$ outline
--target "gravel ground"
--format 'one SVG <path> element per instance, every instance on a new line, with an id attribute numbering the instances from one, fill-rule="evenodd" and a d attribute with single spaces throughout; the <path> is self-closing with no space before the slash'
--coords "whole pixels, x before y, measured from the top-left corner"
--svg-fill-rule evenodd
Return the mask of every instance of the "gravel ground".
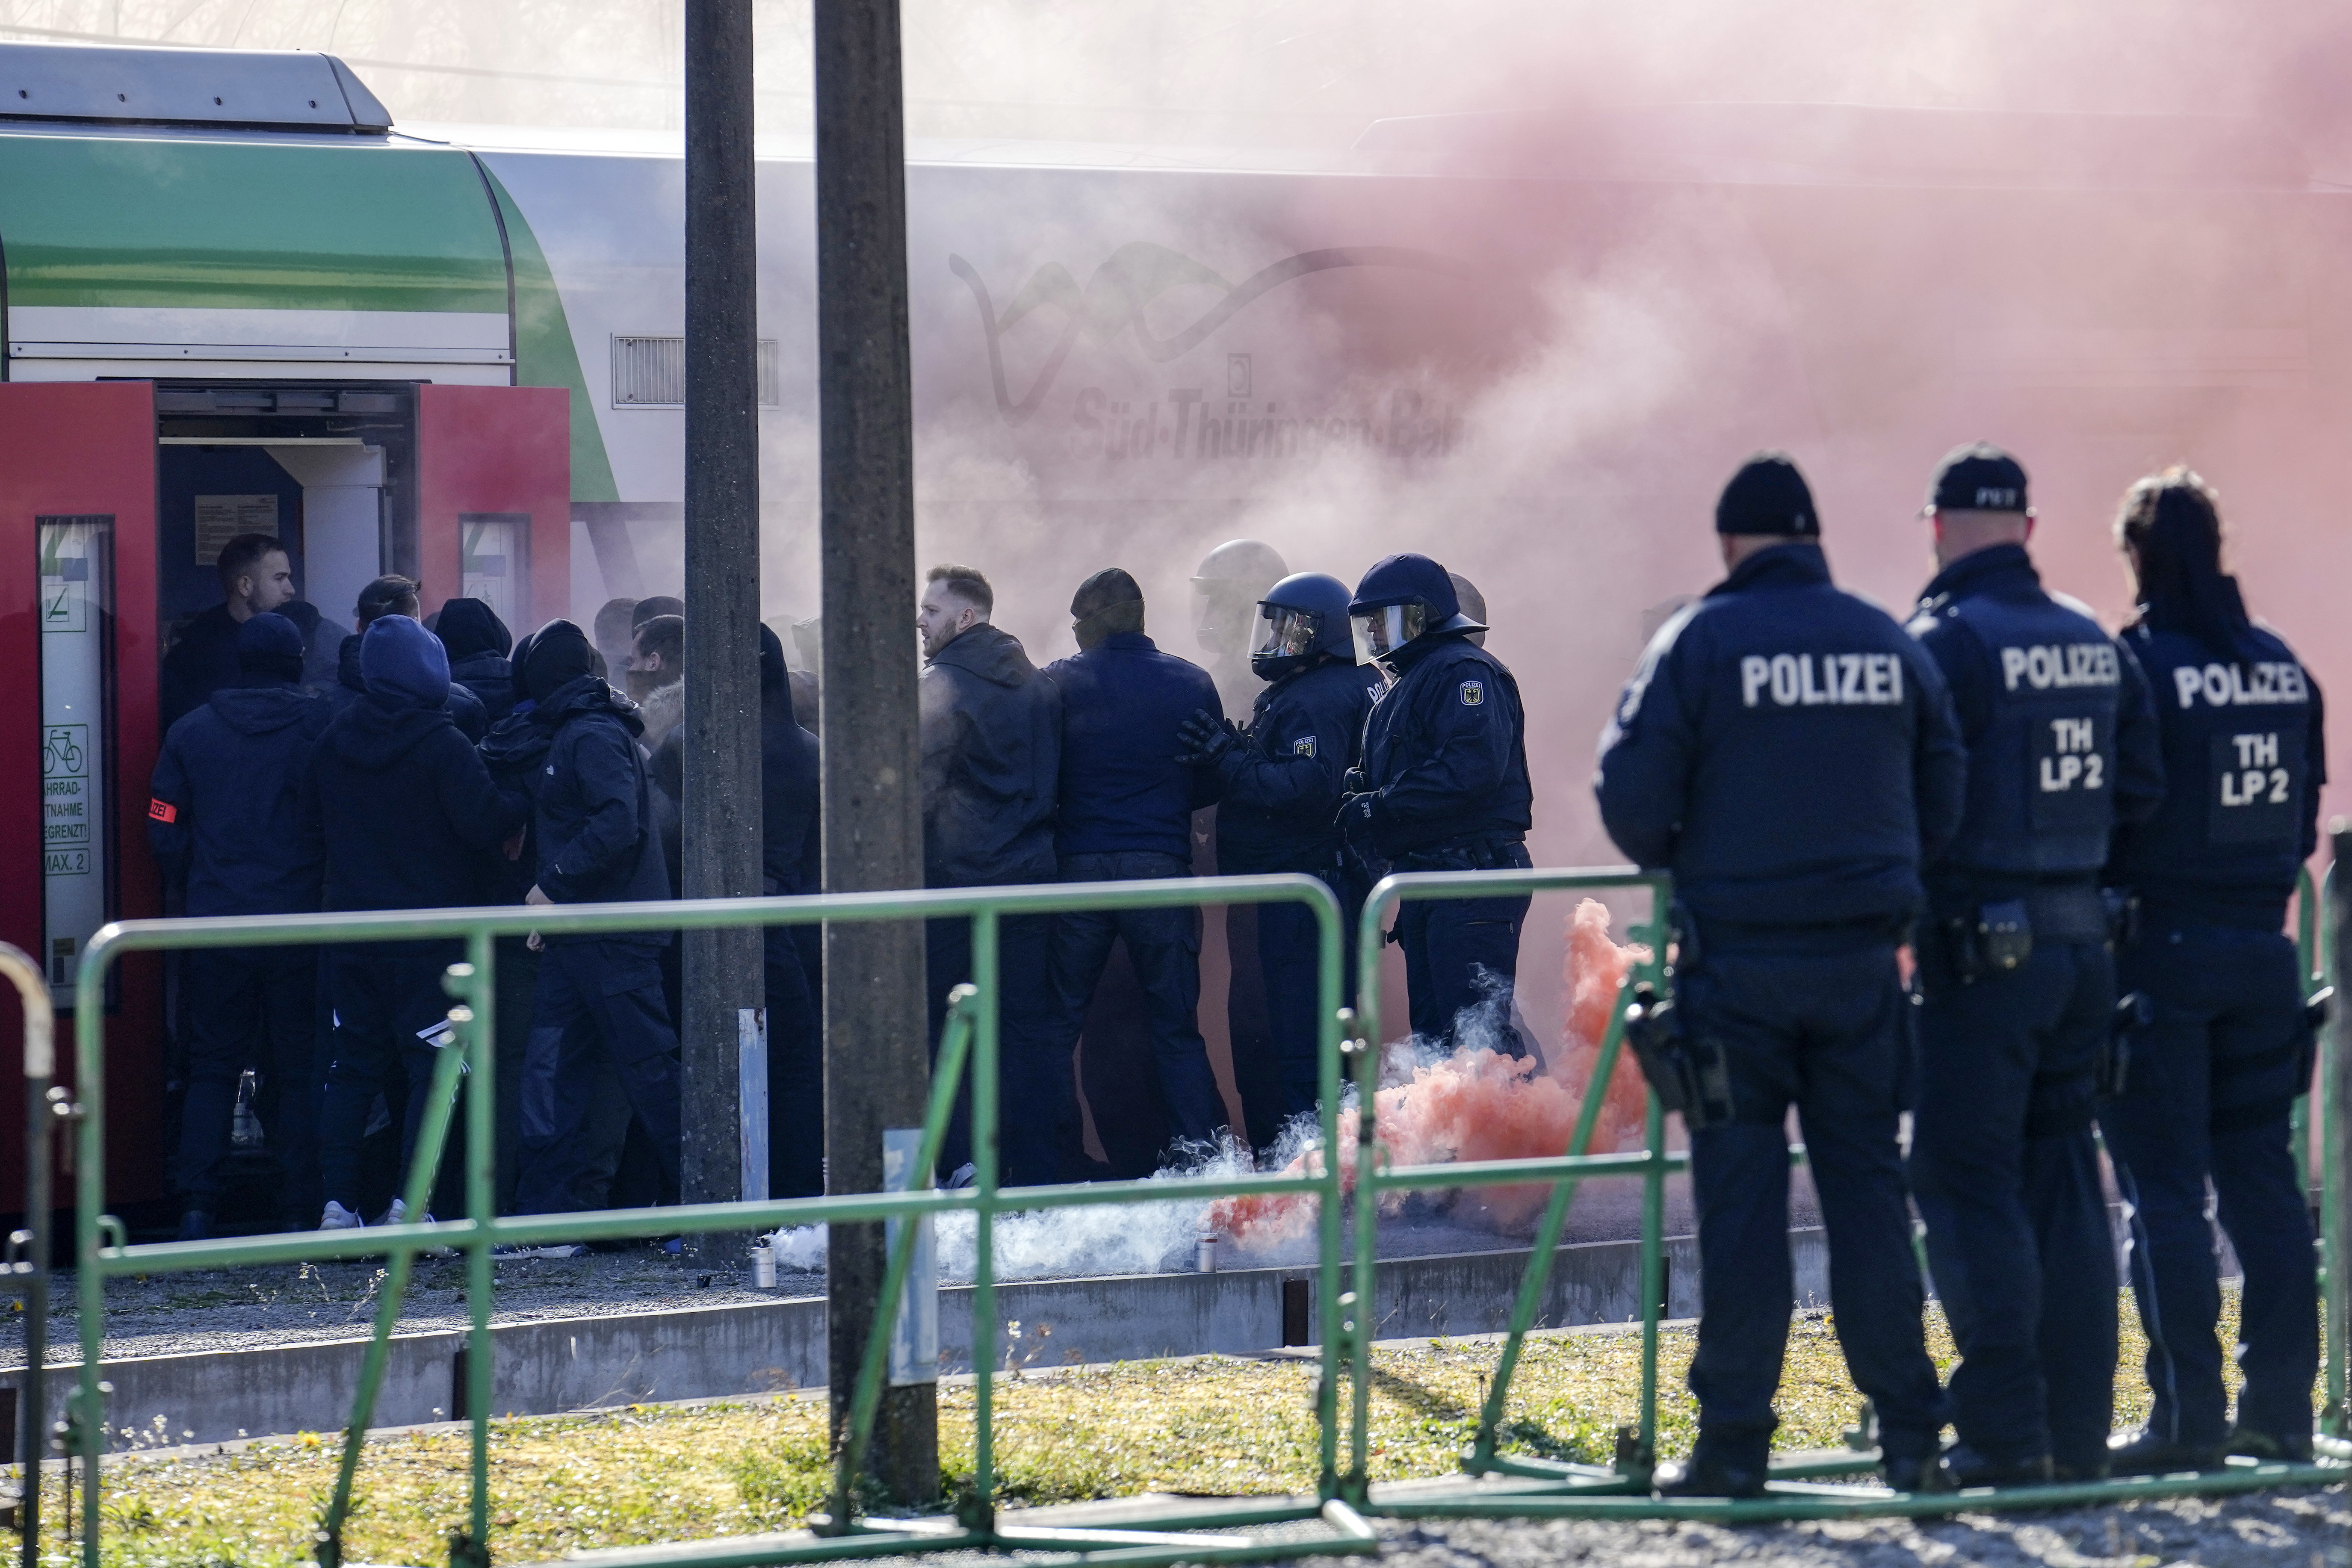
<path id="1" fill-rule="evenodd" d="M 1618 1568 L 1696 1568 L 1700 1564 L 1738 1563 L 1761 1568 L 2148 1568 L 2193 1563 L 2204 1568 L 2342 1568 L 2352 1562 L 2352 1503 L 2342 1485 L 2324 1490 L 2183 1499 L 2093 1510 L 1964 1516 L 1947 1520 L 1822 1522 L 1738 1527 L 1660 1522 L 1453 1521 L 1378 1521 L 1386 1568 L 1500 1568 L 1589 1562 Z"/>

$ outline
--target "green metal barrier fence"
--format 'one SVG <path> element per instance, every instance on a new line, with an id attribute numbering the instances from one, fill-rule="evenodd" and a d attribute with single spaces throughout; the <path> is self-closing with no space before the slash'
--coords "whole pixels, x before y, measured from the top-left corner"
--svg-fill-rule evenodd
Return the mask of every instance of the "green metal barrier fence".
<path id="1" fill-rule="evenodd" d="M 1342 1494 L 1392 1517 L 1549 1517 L 1701 1518 L 1722 1522 L 1926 1515 L 2118 1501 L 2158 1496 L 2223 1493 L 2298 1484 L 2334 1484 L 2350 1474 L 2342 1356 L 2332 1350 L 2327 1372 L 2329 1400 L 2314 1464 L 2238 1462 L 2210 1472 L 1946 1492 L 1901 1493 L 1870 1483 L 1833 1483 L 1876 1468 L 1874 1447 L 1778 1458 L 1762 1500 L 1664 1499 L 1650 1495 L 1654 1456 L 1664 1179 L 1689 1162 L 1666 1151 L 1663 1112 L 1654 1094 L 1648 1095 L 1643 1153 L 1591 1156 L 1588 1144 L 1622 1047 L 1624 1005 L 1633 986 L 1646 979 L 1664 992 L 1669 887 L 1664 878 L 1629 872 L 1537 870 L 1392 875 L 1374 888 L 1362 912 L 1358 935 L 1362 973 L 1374 975 L 1389 916 L 1406 900 L 1509 896 L 1536 891 L 1647 887 L 1653 899 L 1648 919 L 1628 933 L 1649 952 L 1628 971 L 1593 1068 L 1566 1158 L 1381 1169 L 1370 1110 L 1379 1074 L 1376 1054 L 1353 1042 L 1359 1101 L 1356 1297 L 1370 1302 L 1374 1192 L 1553 1178 L 1555 1188 L 1539 1226 L 1471 1448 L 1462 1458 L 1469 1479 L 1458 1487 L 1372 1500 L 1365 1485 L 1371 1324 L 1350 1338 L 1355 1374 L 1351 1458 Z M 1497 1453 L 1512 1375 L 1527 1334 L 1533 1327 L 1570 1205 L 1580 1178 L 1637 1176 L 1644 1182 L 1642 1264 L 1643 1342 L 1639 1421 L 1620 1430 L 1615 1463 L 1603 1467 Z M 2346 1153 L 2340 1138 L 2327 1147 L 2325 1258 L 2342 1258 Z M 2346 1091 L 2347 1049 L 2332 1025 L 2321 1076 L 2337 1104 Z M 2343 1270 L 2334 1270 L 2327 1297 L 2328 1344 L 2345 1343 Z M 2315 950 L 2334 953 L 2314 900 L 2305 898 L 2305 973 Z M 1380 1039 L 1377 985 L 1366 984 L 1361 1003 L 1365 1038 Z M 1801 1144 L 1790 1148 L 1792 1164 L 1805 1159 Z"/>
<path id="2" fill-rule="evenodd" d="M 466 1409 L 472 1427 L 468 1525 L 451 1535 L 452 1564 L 489 1563 L 492 1248 L 499 1245 L 710 1234 L 971 1212 L 976 1227 L 972 1343 L 977 1429 L 973 1485 L 954 1522 L 857 1520 L 854 1483 L 878 1406 L 887 1339 L 919 1227 L 900 1225 L 840 1456 L 833 1505 L 814 1541 L 755 1537 L 677 1548 L 677 1559 L 702 1565 L 792 1562 L 982 1548 L 1076 1563 L 1097 1558 L 1129 1565 L 1239 1561 L 1368 1550 L 1375 1541 L 1360 1515 L 1337 1495 L 1339 1342 L 1327 1333 L 1318 1394 L 1322 1483 L 1317 1501 L 1211 1502 L 1154 1510 L 1142 1528 L 1055 1530 L 1005 1522 L 996 1512 L 992 1416 L 996 1321 L 992 1223 L 1001 1212 L 1288 1193 L 1318 1203 L 1321 1300 L 1340 1300 L 1340 1191 L 1339 1172 L 1002 1188 L 997 1178 L 997 974 L 1001 921 L 1065 911 L 1285 901 L 1307 904 L 1320 932 L 1321 1094 L 1326 1147 L 1335 1139 L 1339 1098 L 1339 981 L 1343 916 L 1329 889 L 1312 877 L 1279 876 L 634 904 L 121 922 L 101 929 L 84 951 L 77 990 L 77 1250 L 82 1364 L 68 1419 L 68 1449 L 81 1471 L 80 1547 L 84 1568 L 99 1568 L 107 1384 L 101 1380 L 105 1282 L 112 1276 L 389 1255 L 388 1271 L 317 1557 L 324 1568 L 338 1568 L 352 1483 L 414 1256 L 424 1248 L 456 1247 L 468 1258 Z M 548 935 L 943 918 L 971 920 L 973 982 L 957 994 L 933 1080 L 919 1157 L 902 1191 L 503 1218 L 494 1215 L 495 939 L 534 931 Z M 405 1188 L 408 1213 L 422 1213 L 441 1156 L 460 1071 L 467 1071 L 467 1219 L 352 1230 L 133 1246 L 105 1208 L 104 1001 L 107 973 L 126 952 L 154 950 L 411 941 L 461 938 L 468 957 L 448 972 L 456 1043 L 441 1051 Z M 966 1063 L 971 1074 L 975 1185 L 932 1191 L 930 1173 Z M 625 1548 L 618 1556 L 633 1564 L 673 1560 L 669 1548 Z"/>
<path id="3" fill-rule="evenodd" d="M 118 1275 L 390 1254 L 388 1272 L 318 1557 L 329 1568 L 341 1563 L 341 1528 L 410 1265 L 418 1249 L 457 1247 L 468 1255 L 467 1412 L 472 1429 L 469 1524 L 452 1535 L 452 1564 L 488 1563 L 491 1249 L 499 1244 L 646 1237 L 972 1212 L 976 1226 L 973 1320 L 976 1435 L 972 1491 L 953 1521 L 858 1520 L 854 1486 L 879 1400 L 887 1340 L 917 1232 L 901 1225 L 837 1462 L 834 1502 L 814 1540 L 764 1537 L 581 1555 L 620 1563 L 753 1564 L 980 1548 L 1136 1566 L 1377 1551 L 1360 1509 L 1401 1516 L 1705 1517 L 1722 1521 L 1930 1514 L 2340 1481 L 2346 1475 L 2344 1273 L 2328 1270 L 2329 1405 L 2320 1464 L 2241 1464 L 2202 1474 L 1916 1496 L 1864 1484 L 1825 1485 L 1874 1465 L 1871 1450 L 1783 1457 L 1766 1499 L 1748 1501 L 1653 1499 L 1664 1182 L 1687 1158 L 1667 1151 L 1664 1116 L 1651 1097 L 1643 1152 L 1591 1155 L 1588 1145 L 1622 1046 L 1623 1001 L 1633 984 L 1666 980 L 1665 878 L 1605 868 L 1398 875 L 1374 888 L 1357 931 L 1363 984 L 1360 1016 L 1339 1011 L 1341 912 L 1319 880 L 1292 876 L 625 905 L 119 923 L 103 929 L 84 952 L 75 1037 L 81 1102 L 49 1113 L 76 1126 L 77 1242 L 82 1360 L 67 1444 L 82 1474 L 79 1517 L 83 1568 L 97 1568 L 105 1431 L 101 1356 L 105 1280 Z M 503 1218 L 492 1215 L 495 938 L 507 935 L 963 917 L 973 921 L 973 983 L 954 996 L 908 1190 L 824 1197 Z M 992 1221 L 1006 1210 L 1281 1194 L 1311 1198 L 1318 1209 L 1320 1479 L 1316 1499 L 1223 1500 L 1156 1509 L 1136 1528 L 1049 1530 L 1008 1523 L 996 1511 L 992 1426 L 995 1314 Z M 443 1051 L 406 1188 L 409 1213 L 421 1213 L 441 1155 L 459 1072 L 470 1068 L 466 1219 L 341 1232 L 133 1246 L 104 1207 L 103 1000 L 106 971 L 129 951 L 463 938 L 469 961 L 450 970 L 457 1045 Z M 1343 1059 L 1358 1100 L 1353 1155 L 1303 1173 L 1001 1189 L 995 1156 L 998 930 L 1001 920 L 1064 910 L 1305 901 L 1319 921 L 1322 1147 L 1339 1152 Z M 1407 900 L 1645 889 L 1652 910 L 1629 933 L 1646 946 L 1612 1012 L 1568 1150 L 1558 1157 L 1392 1167 L 1378 1138 L 1379 966 L 1388 916 Z M 1368 1466 L 1378 1210 L 1384 1192 L 1538 1183 L 1552 1186 L 1460 1486 L 1373 1501 Z M 1587 1177 L 1643 1181 L 1642 1375 L 1638 1420 L 1622 1430 L 1613 1466 L 1573 1465 L 1500 1452 L 1512 1373 L 1538 1309 L 1574 1193 Z M 941 1193 L 928 1186 L 961 1071 L 971 1072 L 976 1185 Z M 2325 1146 L 2326 1258 L 2344 1257 L 2344 1138 L 2331 1115 Z M 2332 1097 L 2345 1094 L 2347 1051 L 2332 1028 L 2322 1075 Z M 1351 1289 L 1343 1289 L 1343 1206 L 1352 1177 L 1356 1205 Z M 2305 952 L 2333 954 L 2327 921 L 2306 931 Z M 1339 1384 L 1349 1374 L 1344 1469 Z"/>

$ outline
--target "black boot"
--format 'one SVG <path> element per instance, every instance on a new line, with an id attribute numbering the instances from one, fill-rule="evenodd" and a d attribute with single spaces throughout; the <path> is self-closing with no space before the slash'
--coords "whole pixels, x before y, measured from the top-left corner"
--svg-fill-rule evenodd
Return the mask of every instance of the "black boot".
<path id="1" fill-rule="evenodd" d="M 194 1241 L 210 1238 L 213 1216 L 208 1211 L 192 1208 L 184 1212 L 177 1240 Z"/>
<path id="2" fill-rule="evenodd" d="M 2053 1464 L 2049 1454 L 1994 1458 L 1962 1443 L 1946 1451 L 1939 1464 L 1943 1480 L 1950 1490 L 1989 1487 L 2007 1487 L 2046 1484 L 2053 1479 Z"/>
<path id="3" fill-rule="evenodd" d="M 1661 1498 L 1751 1499 L 1765 1495 L 1766 1466 L 1727 1462 L 1719 1456 L 1707 1455 L 1703 1448 L 1689 1460 L 1661 1465 L 1654 1473 L 1654 1489 Z"/>
<path id="4" fill-rule="evenodd" d="M 2266 1462 L 2309 1463 L 2313 1456 L 2312 1435 L 2307 1426 L 2302 1430 L 2281 1435 L 2241 1424 L 2233 1426 L 2221 1451 L 2225 1455 L 2247 1457 Z"/>
<path id="5" fill-rule="evenodd" d="M 1882 1458 L 1880 1468 L 1884 1482 L 1890 1490 L 1902 1493 L 1933 1493 L 1949 1489 L 1935 1456 L 1889 1456 Z"/>
<path id="6" fill-rule="evenodd" d="M 2108 1440 L 2110 1474 L 2120 1476 L 2162 1474 L 2218 1468 L 2223 1457 L 2221 1446 L 2184 1443 L 2164 1437 L 2152 1429 L 2145 1427 L 2137 1431 L 2115 1435 Z"/>

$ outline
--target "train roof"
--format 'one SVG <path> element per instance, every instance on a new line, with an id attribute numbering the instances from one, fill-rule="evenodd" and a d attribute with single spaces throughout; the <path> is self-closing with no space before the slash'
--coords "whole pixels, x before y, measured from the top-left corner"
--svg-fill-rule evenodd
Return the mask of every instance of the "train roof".
<path id="1" fill-rule="evenodd" d="M 393 124 L 389 110 L 340 58 L 312 51 L 262 51 L 0 42 L 0 121 L 382 133 Z"/>

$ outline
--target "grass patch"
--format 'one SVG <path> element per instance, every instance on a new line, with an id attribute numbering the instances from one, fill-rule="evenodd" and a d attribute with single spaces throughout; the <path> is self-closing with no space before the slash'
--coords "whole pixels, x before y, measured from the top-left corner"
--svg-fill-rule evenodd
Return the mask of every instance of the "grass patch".
<path id="1" fill-rule="evenodd" d="M 791 1528 L 824 1502 L 827 1473 L 824 1401 L 788 1399 L 682 1409 L 644 1406 L 592 1415 L 503 1420 L 492 1426 L 494 1552 L 502 1563 L 548 1559 L 573 1550 Z M 1312 1490 L 1318 1458 L 1310 1363 L 1203 1359 L 999 1380 L 996 1440 L 1003 1498 L 1013 1503 L 1044 1503 L 1156 1491 L 1241 1494 Z M 114 1568 L 275 1568 L 311 1560 L 314 1531 L 336 1474 L 338 1438 L 310 1435 L 226 1455 L 185 1458 L 126 1456 L 109 1462 L 103 1557 Z M 1521 1452 L 1605 1462 L 1617 1424 L 1637 1418 L 1640 1338 L 1610 1332 L 1530 1340 L 1516 1379 L 1508 1446 Z M 1496 1361 L 1496 1344 L 1436 1341 L 1377 1353 L 1369 1442 L 1376 1480 L 1454 1474 Z M 380 1439 L 367 1447 L 345 1550 L 350 1562 L 445 1563 L 448 1531 L 467 1518 L 467 1436 L 452 1431 Z M 1825 1313 L 1792 1322 L 1776 1446 L 1789 1449 L 1840 1446 L 1858 1404 Z M 1696 1408 L 1684 1385 L 1696 1335 L 1674 1329 L 1660 1342 L 1660 1450 L 1685 1454 L 1696 1435 Z M 972 1464 L 973 1391 L 952 1385 L 940 1394 L 943 1495 L 969 1485 Z M 2116 1421 L 2126 1426 L 2146 1410 L 2141 1342 L 2126 1297 Z M 1940 1313 L 1929 1309 L 1929 1350 L 1944 1370 L 1955 1357 Z M 2230 1295 L 2222 1333 L 2234 1338 L 2236 1298 Z"/>

